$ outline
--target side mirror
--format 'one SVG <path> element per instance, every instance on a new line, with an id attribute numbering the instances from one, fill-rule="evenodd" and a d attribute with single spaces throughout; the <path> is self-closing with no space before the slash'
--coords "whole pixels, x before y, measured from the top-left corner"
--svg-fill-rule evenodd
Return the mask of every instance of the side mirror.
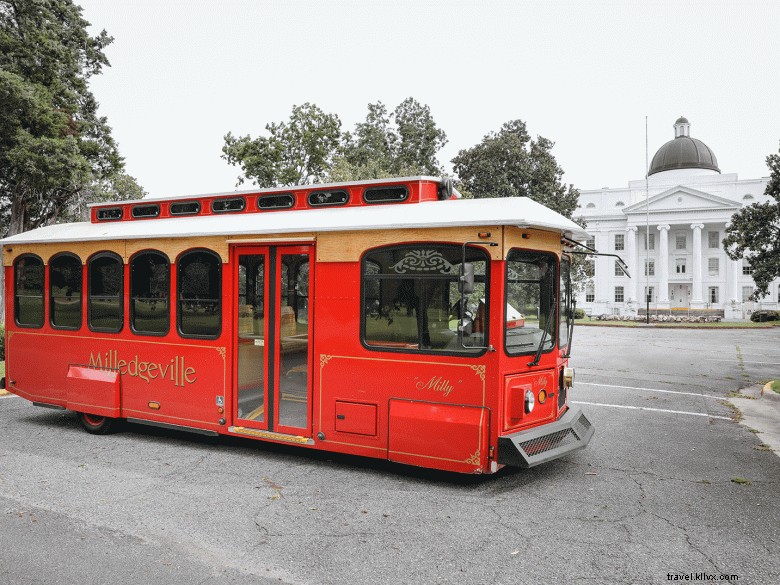
<path id="1" fill-rule="evenodd" d="M 461 270 L 459 292 L 462 294 L 469 294 L 473 292 L 474 288 L 474 267 L 472 263 L 463 263 L 461 266 Z"/>

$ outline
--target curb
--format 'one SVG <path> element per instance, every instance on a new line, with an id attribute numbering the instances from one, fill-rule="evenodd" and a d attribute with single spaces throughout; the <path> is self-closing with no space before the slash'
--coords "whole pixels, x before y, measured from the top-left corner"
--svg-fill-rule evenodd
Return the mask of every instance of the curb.
<path id="1" fill-rule="evenodd" d="M 776 401 L 780 401 L 780 393 L 775 392 L 771 389 L 772 381 L 768 381 L 764 386 L 761 391 L 761 398 L 765 398 Z"/>

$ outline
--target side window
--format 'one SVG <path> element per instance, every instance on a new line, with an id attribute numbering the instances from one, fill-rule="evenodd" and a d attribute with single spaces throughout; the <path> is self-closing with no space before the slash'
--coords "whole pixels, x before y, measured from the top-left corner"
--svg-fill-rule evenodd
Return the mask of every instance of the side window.
<path id="1" fill-rule="evenodd" d="M 40 328 L 44 322 L 44 263 L 39 257 L 31 255 L 22 255 L 14 262 L 14 312 L 16 324 L 20 326 Z"/>
<path id="2" fill-rule="evenodd" d="M 164 335 L 169 331 L 170 309 L 169 301 L 170 289 L 170 266 L 167 256 L 157 251 L 140 252 L 130 262 L 130 317 L 131 327 L 134 333 L 152 335 Z"/>
<path id="3" fill-rule="evenodd" d="M 49 261 L 50 287 L 50 320 L 52 327 L 77 330 L 82 326 L 82 262 L 77 256 L 70 254 L 60 254 Z"/>
<path id="4" fill-rule="evenodd" d="M 103 252 L 98 254 L 90 259 L 88 266 L 88 314 L 89 328 L 95 331 L 120 332 L 123 326 L 123 305 L 122 301 L 124 282 L 123 263 L 120 257 L 112 253 Z"/>
<path id="5" fill-rule="evenodd" d="M 177 268 L 178 296 L 178 324 L 181 337 L 204 337 L 213 338 L 219 336 L 221 329 L 221 259 L 215 253 L 204 250 L 195 250 L 183 254 L 179 259 Z"/>
<path id="6" fill-rule="evenodd" d="M 459 280 L 464 249 L 459 245 L 430 244 L 425 245 L 388 247 L 366 253 L 362 262 L 362 288 L 363 292 L 362 341 L 367 347 L 408 351 L 445 352 L 468 352 L 477 353 L 483 350 L 487 338 L 485 329 L 488 322 L 488 257 L 484 251 L 476 248 L 466 248 L 466 270 L 473 275 L 473 283 L 460 289 Z M 464 327 L 460 331 L 461 315 Z"/>

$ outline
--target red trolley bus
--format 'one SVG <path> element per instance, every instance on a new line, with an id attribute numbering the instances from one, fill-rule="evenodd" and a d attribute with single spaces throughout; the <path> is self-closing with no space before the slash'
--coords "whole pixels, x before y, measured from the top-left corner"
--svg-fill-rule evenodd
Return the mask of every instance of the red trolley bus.
<path id="1" fill-rule="evenodd" d="M 447 179 L 412 177 L 92 205 L 90 222 L 54 225 L 6 238 L 2 243 L 6 288 L 6 386 L 12 392 L 40 406 L 76 411 L 87 432 L 104 434 L 117 419 L 203 433 L 240 436 L 465 473 L 492 473 L 504 465 L 533 466 L 585 447 L 594 432 L 589 420 L 567 400 L 574 373 L 567 367 L 573 315 L 568 244 L 588 236 L 578 225 L 527 198 L 461 200 Z"/>

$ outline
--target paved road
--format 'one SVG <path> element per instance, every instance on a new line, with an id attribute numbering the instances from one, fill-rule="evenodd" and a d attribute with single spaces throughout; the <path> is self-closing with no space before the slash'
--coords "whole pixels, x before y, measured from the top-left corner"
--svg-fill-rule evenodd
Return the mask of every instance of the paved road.
<path id="1" fill-rule="evenodd" d="M 286 584 L 399 583 L 616 583 L 669 584 L 668 573 L 737 575 L 740 583 L 780 583 L 780 457 L 760 449 L 760 437 L 731 419 L 733 412 L 721 400 L 737 388 L 780 372 L 780 331 L 715 331 L 580 328 L 575 332 L 577 378 L 573 395 L 597 427 L 588 449 L 531 471 L 509 470 L 490 478 L 461 478 L 359 459 L 325 455 L 231 439 L 207 439 L 136 427 L 108 437 L 95 437 L 80 431 L 74 415 L 39 409 L 16 397 L 0 398 L 0 582 L 18 584 L 167 583 L 281 583 Z"/>

